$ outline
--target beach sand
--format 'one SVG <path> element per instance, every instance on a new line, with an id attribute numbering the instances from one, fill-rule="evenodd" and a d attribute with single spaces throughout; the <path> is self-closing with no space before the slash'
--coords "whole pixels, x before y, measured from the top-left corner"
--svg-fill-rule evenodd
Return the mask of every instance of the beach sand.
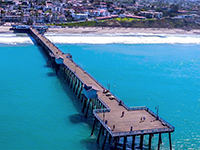
<path id="1" fill-rule="evenodd" d="M 77 34 L 81 34 L 81 33 L 85 34 L 94 33 L 103 34 L 110 33 L 108 34 L 117 33 L 123 33 L 125 34 L 130 33 L 136 33 L 153 34 L 200 34 L 200 30 L 192 30 L 188 31 L 180 29 L 176 29 L 160 28 L 161 29 L 157 28 L 123 28 L 119 27 L 114 28 L 110 27 L 73 27 L 71 28 L 68 27 L 64 28 L 50 28 L 46 31 L 49 33 L 64 33 Z M 13 30 L 10 30 L 11 26 L 0 26 L 0 33 L 13 32 Z"/>
<path id="2" fill-rule="evenodd" d="M 74 33 L 79 34 L 84 33 L 82 34 L 93 33 L 103 34 L 107 33 L 111 34 L 112 33 L 126 33 L 124 34 L 131 33 L 137 33 L 154 34 L 200 34 L 200 30 L 194 30 L 186 31 L 181 29 L 177 29 L 157 28 L 123 28 L 118 28 L 100 27 L 75 27 L 71 28 L 65 27 L 67 28 L 49 28 L 47 32 L 54 33 L 68 33 L 72 34 Z"/>
<path id="3" fill-rule="evenodd" d="M 13 30 L 10 30 L 11 26 L 0 26 L 0 33 L 2 33 L 13 32 Z"/>

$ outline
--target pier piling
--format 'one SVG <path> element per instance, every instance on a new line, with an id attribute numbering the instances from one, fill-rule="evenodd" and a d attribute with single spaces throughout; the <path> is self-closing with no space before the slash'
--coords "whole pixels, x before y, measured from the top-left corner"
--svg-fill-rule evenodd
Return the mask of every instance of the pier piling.
<path id="1" fill-rule="evenodd" d="M 149 150 L 151 150 L 151 144 L 152 138 L 152 134 L 149 134 Z"/>

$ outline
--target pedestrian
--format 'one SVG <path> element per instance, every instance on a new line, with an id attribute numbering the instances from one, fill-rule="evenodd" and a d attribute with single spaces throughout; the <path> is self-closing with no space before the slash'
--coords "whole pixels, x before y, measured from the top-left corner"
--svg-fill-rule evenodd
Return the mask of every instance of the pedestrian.
<path id="1" fill-rule="evenodd" d="M 115 125 L 113 125 L 113 127 L 112 131 L 114 131 L 115 127 Z"/>
<path id="2" fill-rule="evenodd" d="M 121 119 L 124 115 L 124 112 L 123 110 L 121 117 Z"/>

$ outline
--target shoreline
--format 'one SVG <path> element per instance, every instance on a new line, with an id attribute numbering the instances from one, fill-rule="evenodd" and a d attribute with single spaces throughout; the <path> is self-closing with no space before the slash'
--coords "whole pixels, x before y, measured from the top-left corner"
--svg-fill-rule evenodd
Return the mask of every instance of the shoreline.
<path id="1" fill-rule="evenodd" d="M 121 27 L 117 28 L 109 27 L 75 27 L 71 28 L 67 27 L 65 28 L 49 28 L 46 33 L 56 33 L 61 34 L 65 33 L 74 34 L 89 34 L 93 33 L 102 34 L 118 34 L 116 33 L 123 34 L 132 34 L 136 33 L 151 34 L 185 34 L 198 35 L 200 34 L 200 30 L 196 29 L 188 31 L 180 29 L 176 29 L 158 28 L 125 28 Z M 10 30 L 11 26 L 0 26 L 0 33 L 13 33 L 13 30 Z"/>
<path id="2" fill-rule="evenodd" d="M 122 33 L 127 34 L 141 33 L 145 34 L 196 34 L 194 35 L 200 34 L 200 30 L 193 30 L 187 31 L 180 29 L 175 29 L 157 28 L 122 28 L 123 27 L 118 28 L 102 27 L 76 27 L 70 28 L 66 27 L 68 28 L 49 28 L 47 31 L 47 33 L 62 33 L 79 34 L 89 34 L 93 33 L 102 34 L 117 34 L 115 33 L 124 34 Z"/>

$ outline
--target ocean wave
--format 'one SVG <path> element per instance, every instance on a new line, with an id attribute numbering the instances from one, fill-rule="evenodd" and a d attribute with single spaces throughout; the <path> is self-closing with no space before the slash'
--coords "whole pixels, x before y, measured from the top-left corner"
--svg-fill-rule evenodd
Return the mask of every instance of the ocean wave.
<path id="1" fill-rule="evenodd" d="M 116 35 L 110 34 L 105 35 L 105 34 L 100 35 L 98 34 L 91 34 L 87 35 L 79 34 L 64 34 L 60 35 L 56 34 L 47 34 L 46 37 L 50 40 L 55 43 L 66 44 L 79 44 L 77 43 L 86 44 L 118 44 L 116 43 L 123 44 L 200 44 L 200 36 L 198 35 L 172 35 L 160 34 L 156 35 L 148 34 L 137 34 L 132 35 L 128 34 L 120 34 Z"/>
<path id="2" fill-rule="evenodd" d="M 48 39 L 54 43 L 63 44 L 79 44 L 77 43 L 84 44 L 200 44 L 200 35 L 174 34 L 158 34 L 138 33 L 130 33 L 123 34 L 125 33 L 107 34 L 99 34 L 95 33 L 83 34 L 72 34 L 66 33 L 62 34 L 58 33 L 46 33 L 45 35 Z M 13 45 L 20 44 L 33 44 L 33 42 L 29 36 L 22 34 L 0 34 L 0 43 L 7 44 L 15 44 Z"/>
<path id="3" fill-rule="evenodd" d="M 22 44 L 33 44 L 32 39 L 31 41 L 30 37 L 16 36 L 2 36 L 0 33 L 0 43 L 3 44 L 9 44 L 13 45 Z"/>

